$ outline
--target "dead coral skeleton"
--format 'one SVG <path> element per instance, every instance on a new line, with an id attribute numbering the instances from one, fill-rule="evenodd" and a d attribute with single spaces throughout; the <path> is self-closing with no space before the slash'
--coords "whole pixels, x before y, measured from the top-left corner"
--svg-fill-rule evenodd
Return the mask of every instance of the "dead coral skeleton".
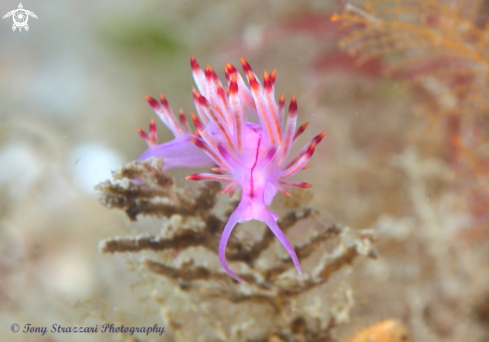
<path id="1" fill-rule="evenodd" d="M 227 260 L 236 263 L 237 273 L 247 284 L 238 284 L 220 268 L 217 254 L 220 235 L 233 204 L 226 203 L 227 208 L 219 215 L 217 195 L 221 187 L 215 183 L 206 183 L 197 190 L 176 187 L 171 177 L 161 172 L 162 160 L 155 159 L 145 162 L 133 162 L 113 173 L 114 180 L 97 185 L 101 202 L 109 208 L 123 209 L 132 220 L 136 220 L 139 214 L 167 218 L 159 235 L 118 236 L 100 241 L 99 248 L 102 253 L 124 253 L 130 256 L 138 256 L 136 269 L 141 277 L 147 278 L 152 275 L 153 298 L 161 307 L 163 318 L 174 333 L 177 340 L 185 340 L 185 334 L 179 317 L 188 307 L 206 327 L 211 340 L 247 340 L 266 341 L 273 339 L 280 341 L 330 341 L 332 327 L 348 320 L 348 311 L 354 305 L 351 287 L 344 287 L 339 296 L 344 299 L 332 305 L 298 305 L 308 293 L 315 296 L 334 274 L 360 256 L 376 257 L 376 252 L 372 246 L 373 234 L 370 230 L 358 233 L 347 227 L 336 225 L 314 229 L 308 232 L 302 242 L 295 244 L 294 248 L 301 261 L 314 260 L 316 267 L 302 276 L 297 276 L 292 262 L 285 253 L 276 247 L 273 233 L 267 229 L 254 242 L 230 239 L 227 250 Z M 219 311 L 233 312 L 236 305 L 249 308 L 253 305 L 266 306 L 261 312 L 269 312 L 268 317 L 250 314 L 232 320 L 229 328 L 223 328 L 223 324 L 215 320 L 209 321 L 208 312 L 213 300 L 220 302 Z M 284 232 L 289 231 L 297 222 L 313 218 L 316 214 L 312 208 L 303 206 L 289 211 L 278 220 L 278 224 Z M 332 245 L 332 252 L 324 253 L 326 242 Z M 179 305 L 167 303 L 175 301 L 177 297 L 183 299 Z M 250 329 L 250 325 L 263 327 Z M 164 285 L 158 287 L 154 281 Z"/>

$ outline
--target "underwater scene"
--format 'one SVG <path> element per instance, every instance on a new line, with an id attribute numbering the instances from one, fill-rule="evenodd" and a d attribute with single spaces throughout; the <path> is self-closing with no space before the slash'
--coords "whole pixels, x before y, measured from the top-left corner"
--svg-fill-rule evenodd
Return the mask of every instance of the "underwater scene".
<path id="1" fill-rule="evenodd" d="M 489 336 L 489 1 L 477 0 L 245 0 L 37 1 L 4 0 L 0 5 L 0 317 L 0 341 L 63 342 L 67 341 L 194 342 L 488 342 Z"/>

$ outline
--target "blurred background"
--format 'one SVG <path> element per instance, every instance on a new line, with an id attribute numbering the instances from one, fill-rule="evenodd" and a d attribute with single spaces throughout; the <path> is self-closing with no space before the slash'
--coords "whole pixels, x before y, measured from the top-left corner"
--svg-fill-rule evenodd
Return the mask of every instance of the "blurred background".
<path id="1" fill-rule="evenodd" d="M 194 110 L 191 94 L 193 83 L 189 60 L 193 53 L 202 67 L 209 63 L 224 81 L 224 66 L 227 61 L 238 67 L 240 54 L 245 57 L 257 73 L 277 69 L 276 96 L 284 93 L 287 100 L 295 93 L 299 107 L 299 123 L 310 122 L 303 141 L 327 129 L 328 135 L 317 149 L 311 168 L 301 174 L 301 179 L 313 184 L 310 204 L 336 222 L 357 229 L 376 229 L 380 260 L 355 263 L 352 282 L 357 304 L 350 314 L 350 324 L 339 328 L 338 338 L 346 342 L 361 329 L 382 319 L 396 318 L 408 325 L 416 341 L 489 341 L 489 260 L 486 195 L 487 178 L 470 171 L 471 159 L 453 157 L 457 146 L 449 140 L 455 120 L 414 113 L 420 98 L 403 80 L 384 76 L 385 55 L 361 63 L 337 45 L 352 31 L 339 30 L 341 22 L 329 20 L 333 14 L 343 12 L 347 2 L 330 0 L 168 1 L 26 1 L 21 4 L 39 18 L 29 18 L 29 31 L 12 31 L 12 17 L 0 20 L 0 305 L 1 339 L 11 341 L 65 341 L 132 340 L 127 335 L 87 336 L 72 334 L 14 334 L 9 330 L 12 323 L 49 327 L 54 323 L 66 326 L 92 325 L 118 321 L 138 326 L 163 325 L 158 306 L 148 299 L 147 289 L 139 289 L 137 275 L 127 271 L 124 257 L 99 254 L 98 242 L 105 237 L 160 229 L 161 222 L 153 218 L 132 222 L 121 212 L 109 210 L 99 203 L 93 186 L 111 177 L 111 170 L 138 158 L 147 146 L 137 133 L 136 126 L 146 130 L 151 118 L 157 119 L 143 94 L 157 97 L 161 90 L 175 111 L 182 108 L 187 115 Z M 487 10 L 480 0 L 476 24 L 485 28 Z M 0 15 L 17 8 L 18 0 L 2 0 Z M 171 133 L 157 120 L 160 141 L 171 139 Z M 479 136 L 485 137 L 486 124 L 482 118 L 464 131 L 480 126 Z M 140 341 L 173 341 L 173 335 L 151 336 Z M 182 185 L 187 171 L 170 171 Z M 461 6 L 470 1 L 440 3 Z M 483 138 L 477 149 L 488 150 Z"/>

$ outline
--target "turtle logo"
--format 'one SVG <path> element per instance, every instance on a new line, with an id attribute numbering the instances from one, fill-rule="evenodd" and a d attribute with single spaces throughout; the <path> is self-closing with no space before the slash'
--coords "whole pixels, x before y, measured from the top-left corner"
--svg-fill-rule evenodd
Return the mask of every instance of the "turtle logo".
<path id="1" fill-rule="evenodd" d="M 33 12 L 23 9 L 23 5 L 19 2 L 18 9 L 13 10 L 4 15 L 3 18 L 4 19 L 8 17 L 13 16 L 13 23 L 12 30 L 14 31 L 18 28 L 20 33 L 23 27 L 27 32 L 30 29 L 27 23 L 28 21 L 28 17 L 30 16 L 37 19 L 38 18 Z"/>

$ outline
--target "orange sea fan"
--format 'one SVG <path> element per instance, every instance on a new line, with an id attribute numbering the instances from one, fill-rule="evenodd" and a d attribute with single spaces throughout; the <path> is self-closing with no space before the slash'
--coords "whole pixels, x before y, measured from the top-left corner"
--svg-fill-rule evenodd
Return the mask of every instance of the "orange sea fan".
<path id="1" fill-rule="evenodd" d="M 370 0 L 363 9 L 347 4 L 343 13 L 332 16 L 332 21 L 341 22 L 343 28 L 357 27 L 340 41 L 340 46 L 350 54 L 356 56 L 360 62 L 382 57 L 387 63 L 384 73 L 424 93 L 425 98 L 417 108 L 418 112 L 439 115 L 453 115 L 459 113 L 481 113 L 489 108 L 489 101 L 484 93 L 489 81 L 489 45 L 487 41 L 489 34 L 489 27 L 478 24 L 477 11 L 482 1 L 439 1 L 433 0 L 393 1 Z"/>

